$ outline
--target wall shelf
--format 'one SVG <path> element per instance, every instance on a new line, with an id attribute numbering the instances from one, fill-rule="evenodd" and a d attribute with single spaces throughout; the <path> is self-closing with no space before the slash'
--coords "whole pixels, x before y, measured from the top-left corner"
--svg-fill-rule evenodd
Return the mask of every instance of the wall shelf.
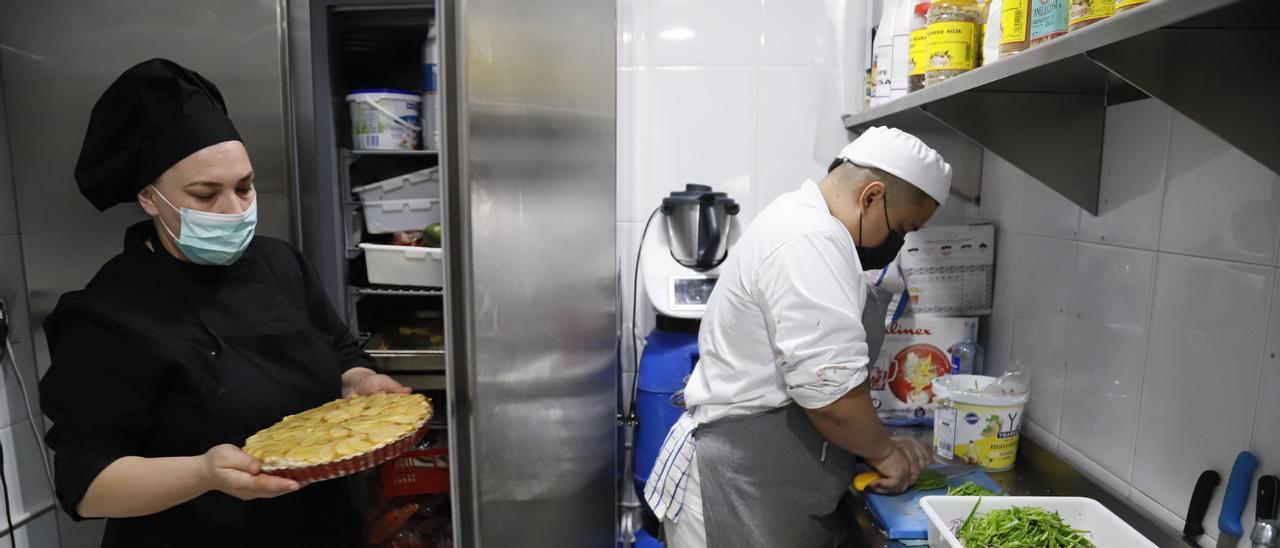
<path id="1" fill-rule="evenodd" d="M 980 191 L 982 148 L 989 149 L 1093 214 L 1097 214 L 1106 106 L 1149 97 L 1156 98 L 1211 131 L 1272 170 L 1280 173 L 1280 84 L 1280 56 L 1274 55 L 1277 29 L 1280 25 L 1280 3 L 1272 0 L 1156 0 L 1150 4 L 871 109 L 843 117 L 846 127 L 857 134 L 874 125 L 892 125 L 917 134 L 951 160 L 955 170 L 953 191 L 974 200 Z"/>

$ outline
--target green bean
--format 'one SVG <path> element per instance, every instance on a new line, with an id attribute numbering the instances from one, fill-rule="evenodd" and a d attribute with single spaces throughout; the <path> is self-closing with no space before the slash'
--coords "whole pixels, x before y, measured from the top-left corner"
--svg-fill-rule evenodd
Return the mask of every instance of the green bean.
<path id="1" fill-rule="evenodd" d="M 941 489 L 949 487 L 945 476 L 937 471 L 926 470 L 921 472 L 916 481 L 910 488 L 915 491 L 924 491 Z"/>
<path id="2" fill-rule="evenodd" d="M 971 481 L 967 481 L 960 486 L 948 488 L 947 496 L 998 496 L 999 494 L 983 486 L 975 484 Z"/>
<path id="3" fill-rule="evenodd" d="M 1057 512 L 1050 512 L 1038 507 L 1015 507 L 994 510 L 978 516 L 977 510 L 982 500 L 981 496 L 956 534 L 966 548 L 1011 548 L 1026 547 L 1095 548 L 1094 544 L 1085 537 L 1088 531 L 1075 529 L 1066 524 Z"/>

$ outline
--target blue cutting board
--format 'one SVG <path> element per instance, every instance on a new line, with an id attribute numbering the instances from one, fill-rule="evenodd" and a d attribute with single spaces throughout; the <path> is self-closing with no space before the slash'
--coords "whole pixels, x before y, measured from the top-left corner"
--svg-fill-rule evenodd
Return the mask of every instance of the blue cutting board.
<path id="1" fill-rule="evenodd" d="M 946 488 L 928 491 L 909 491 L 900 495 L 888 496 L 873 493 L 868 490 L 863 493 L 868 507 L 883 527 L 889 539 L 927 539 L 928 519 L 918 501 L 925 496 L 946 494 Z M 980 469 L 975 471 L 949 480 L 949 486 L 959 486 L 969 481 L 999 493 L 1005 492 L 993 479 Z"/>

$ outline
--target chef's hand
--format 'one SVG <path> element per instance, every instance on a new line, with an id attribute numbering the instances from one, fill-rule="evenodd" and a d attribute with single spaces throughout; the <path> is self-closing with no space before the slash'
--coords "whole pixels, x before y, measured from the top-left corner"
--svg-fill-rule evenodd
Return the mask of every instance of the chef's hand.
<path id="1" fill-rule="evenodd" d="M 868 462 L 872 468 L 881 474 L 881 478 L 871 483 L 869 487 L 877 493 L 886 494 L 897 494 L 903 492 L 916 482 L 919 474 L 930 461 L 929 451 L 913 439 L 905 438 L 894 438 L 890 440 L 892 448 L 886 457 L 879 460 L 869 460 Z"/>
<path id="2" fill-rule="evenodd" d="M 301 488 L 301 484 L 293 480 L 261 473 L 261 461 L 232 444 L 224 444 L 212 448 L 202 456 L 207 482 L 211 490 L 217 490 L 243 500 L 271 498 L 296 491 Z"/>
<path id="3" fill-rule="evenodd" d="M 356 367 L 345 372 L 342 377 L 343 383 L 343 396 L 348 397 L 358 395 L 369 395 L 386 392 L 395 393 L 411 393 L 411 389 L 402 385 L 387 375 L 379 374 L 370 369 L 362 367 Z"/>

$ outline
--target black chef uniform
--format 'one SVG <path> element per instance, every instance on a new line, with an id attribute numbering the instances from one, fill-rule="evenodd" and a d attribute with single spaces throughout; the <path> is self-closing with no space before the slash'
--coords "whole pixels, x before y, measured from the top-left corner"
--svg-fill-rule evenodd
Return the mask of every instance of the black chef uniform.
<path id="1" fill-rule="evenodd" d="M 76 509 L 92 482 L 109 464 L 122 457 L 197 456 L 222 443 L 242 445 L 248 436 L 286 416 L 341 397 L 341 374 L 351 367 L 371 365 L 325 296 L 313 268 L 287 243 L 261 236 L 254 238 L 240 258 L 228 266 L 204 266 L 178 260 L 165 250 L 151 220 L 126 229 L 123 252 L 108 262 L 83 290 L 65 294 L 45 323 L 52 363 L 40 385 L 41 407 L 54 424 L 45 439 L 55 453 L 57 494 L 63 509 L 79 520 Z M 82 194 L 99 210 L 137 201 L 136 195 L 174 164 L 209 146 L 240 139 L 217 87 L 199 74 L 166 59 L 153 59 L 129 68 L 106 90 L 93 108 L 74 176 Z M 360 527 L 344 480 L 330 480 L 268 500 L 244 501 L 213 491 L 178 506 L 146 516 L 108 521 L 103 541 L 105 547 L 355 546 Z"/>
<path id="2" fill-rule="evenodd" d="M 123 456 L 157 457 L 198 455 L 221 443 L 243 444 L 248 436 L 284 417 L 342 396 L 340 377 L 347 368 L 372 365 L 330 305 L 311 267 L 287 243 L 258 235 L 241 258 L 229 266 L 204 266 L 178 261 L 160 247 L 151 221 L 127 229 L 123 253 L 110 260 L 83 290 L 66 294 L 45 323 L 53 363 L 40 385 L 42 409 L 54 423 L 46 439 L 56 455 L 58 498 L 72 516 L 92 481 L 109 464 Z M 316 483 L 277 498 L 245 502 L 217 491 L 151 516 L 108 520 L 103 547 L 198 546 L 355 546 L 360 527 L 343 479 Z"/>

